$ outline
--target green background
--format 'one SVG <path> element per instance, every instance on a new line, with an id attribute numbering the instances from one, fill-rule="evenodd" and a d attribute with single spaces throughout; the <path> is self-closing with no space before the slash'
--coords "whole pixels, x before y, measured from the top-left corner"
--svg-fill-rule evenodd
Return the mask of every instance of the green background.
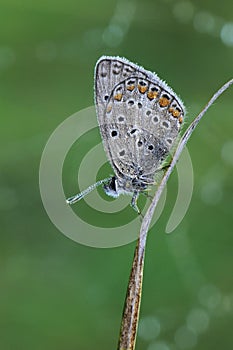
<path id="1" fill-rule="evenodd" d="M 171 85 L 184 101 L 188 112 L 187 123 L 191 120 L 218 88 L 232 77 L 233 57 L 233 2 L 228 0 L 186 1 L 165 0 L 127 1 L 59 1 L 0 0 L 0 103 L 1 107 L 0 200 L 1 227 L 0 244 L 0 348 L 5 350 L 18 349 L 83 349 L 116 349 L 122 310 L 135 243 L 118 248 L 98 249 L 80 245 L 63 236 L 50 221 L 43 207 L 39 192 L 38 175 L 41 154 L 48 138 L 55 128 L 70 115 L 93 104 L 93 72 L 95 63 L 100 56 L 106 54 L 123 56 L 157 73 Z M 136 349 L 160 350 L 187 349 L 233 349 L 233 309 L 232 254 L 233 236 L 232 232 L 233 172 L 233 96 L 231 87 L 210 109 L 193 135 L 188 146 L 193 164 L 195 181 L 192 201 L 184 220 L 171 235 L 165 235 L 164 231 L 176 197 L 176 175 L 170 179 L 168 201 L 161 217 L 149 236 L 147 250 L 141 316 L 142 321 Z M 73 175 L 64 180 L 69 192 L 77 190 Z M 71 174 L 77 168 L 75 164 L 70 167 Z"/>

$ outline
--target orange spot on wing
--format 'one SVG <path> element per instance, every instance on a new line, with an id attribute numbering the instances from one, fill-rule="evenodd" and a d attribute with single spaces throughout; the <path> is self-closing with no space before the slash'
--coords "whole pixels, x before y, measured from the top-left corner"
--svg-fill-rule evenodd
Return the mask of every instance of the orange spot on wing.
<path id="1" fill-rule="evenodd" d="M 179 123 L 182 123 L 183 121 L 183 119 L 181 115 L 179 118 Z"/>
<path id="2" fill-rule="evenodd" d="M 172 106 L 170 109 L 169 107 L 169 112 L 171 113 L 173 117 L 178 118 L 180 115 L 180 111 L 176 109 L 175 110 Z"/>
<path id="3" fill-rule="evenodd" d="M 159 103 L 161 107 L 165 107 L 169 105 L 170 101 L 166 98 L 165 97 L 161 97 L 159 100 Z"/>
<path id="4" fill-rule="evenodd" d="M 123 93 L 119 93 L 115 95 L 114 96 L 114 100 L 121 101 L 123 95 L 121 94 Z"/>
<path id="5" fill-rule="evenodd" d="M 158 92 L 153 91 L 149 91 L 147 95 L 147 97 L 151 100 L 156 98 L 158 94 Z"/>
<path id="6" fill-rule="evenodd" d="M 127 85 L 127 90 L 132 91 L 134 90 L 135 86 L 136 85 L 129 85 L 128 87 Z"/>
<path id="7" fill-rule="evenodd" d="M 146 86 L 138 85 L 138 89 L 141 93 L 145 93 L 147 91 L 148 87 Z"/>
<path id="8" fill-rule="evenodd" d="M 174 110 L 172 114 L 173 114 L 174 117 L 178 118 L 180 115 L 180 111 L 176 110 Z"/>
<path id="9" fill-rule="evenodd" d="M 112 109 L 112 106 L 110 105 L 108 105 L 106 111 L 108 113 L 110 113 Z"/>

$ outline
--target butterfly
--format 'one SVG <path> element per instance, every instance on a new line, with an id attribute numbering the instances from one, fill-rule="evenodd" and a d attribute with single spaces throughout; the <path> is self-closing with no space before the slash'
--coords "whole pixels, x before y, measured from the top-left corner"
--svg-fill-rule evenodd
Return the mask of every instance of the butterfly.
<path id="1" fill-rule="evenodd" d="M 181 100 L 170 87 L 155 74 L 131 62 L 124 58 L 107 56 L 102 56 L 97 62 L 95 69 L 95 103 L 98 123 L 104 149 L 115 174 L 111 177 L 99 181 L 80 193 L 67 199 L 67 203 L 72 204 L 78 201 L 95 188 L 102 184 L 106 194 L 115 198 L 122 194 L 132 194 L 131 206 L 139 213 L 141 213 L 137 206 L 137 200 L 140 193 L 145 192 L 154 181 L 155 173 L 164 168 L 164 161 L 175 144 L 184 121 L 185 113 L 185 108 Z"/>

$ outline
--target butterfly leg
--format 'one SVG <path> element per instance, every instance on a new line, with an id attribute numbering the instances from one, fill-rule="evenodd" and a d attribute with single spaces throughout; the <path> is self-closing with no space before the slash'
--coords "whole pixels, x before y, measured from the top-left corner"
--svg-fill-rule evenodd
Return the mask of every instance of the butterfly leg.
<path id="1" fill-rule="evenodd" d="M 142 215 L 140 210 L 139 209 L 137 205 L 137 201 L 139 196 L 139 192 L 138 191 L 134 191 L 133 196 L 131 201 L 131 205 L 134 210 L 140 215 Z"/>

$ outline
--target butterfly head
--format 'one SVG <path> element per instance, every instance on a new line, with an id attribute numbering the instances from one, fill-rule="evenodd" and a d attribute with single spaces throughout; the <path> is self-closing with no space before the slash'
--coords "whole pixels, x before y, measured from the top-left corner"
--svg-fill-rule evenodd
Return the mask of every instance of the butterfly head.
<path id="1" fill-rule="evenodd" d="M 124 178 L 114 176 L 110 178 L 108 182 L 104 184 L 103 188 L 106 194 L 111 197 L 116 198 L 120 196 L 118 195 L 125 194 L 131 194 L 131 193 L 144 191 L 148 186 L 144 181 L 138 179 L 132 178 Z"/>
<path id="2" fill-rule="evenodd" d="M 109 196 L 114 197 L 112 198 L 117 198 L 120 194 L 120 192 L 118 190 L 118 184 L 117 180 L 115 176 L 113 176 L 109 181 L 108 183 L 103 186 L 105 193 Z"/>

